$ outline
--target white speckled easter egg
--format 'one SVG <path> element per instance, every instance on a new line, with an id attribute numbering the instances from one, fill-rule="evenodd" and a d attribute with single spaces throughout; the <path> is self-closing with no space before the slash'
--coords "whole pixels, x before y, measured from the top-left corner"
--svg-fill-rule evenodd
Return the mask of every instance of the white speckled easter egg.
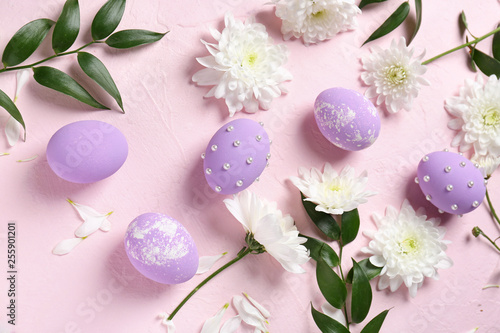
<path id="1" fill-rule="evenodd" d="M 204 154 L 204 171 L 206 179 L 210 187 L 215 191 L 222 194 L 233 194 L 242 191 L 253 183 L 261 174 L 265 168 L 270 157 L 270 140 L 262 124 L 249 119 L 236 119 L 221 127 L 212 138 L 209 143 Z"/>
<path id="2" fill-rule="evenodd" d="M 68 181 L 76 183 L 90 183 L 98 181 L 108 177 L 115 173 L 124 163 L 128 154 L 128 145 L 125 137 L 116 127 L 104 122 L 93 120 L 86 120 L 71 123 L 59 129 L 51 138 L 47 146 L 46 156 L 49 165 L 54 172 L 60 177 Z"/>
<path id="3" fill-rule="evenodd" d="M 148 278 L 157 282 L 165 284 L 176 284 L 184 282 L 192 278 L 198 269 L 199 260 L 197 248 L 191 236 L 181 223 L 166 215 L 158 213 L 145 213 L 134 219 L 129 225 L 125 236 L 124 243 L 126 252 L 133 266 L 142 274 Z"/>
<path id="4" fill-rule="evenodd" d="M 322 134 L 333 144 L 342 149 L 352 151 L 357 151 L 367 148 L 373 144 L 379 135 L 381 123 L 378 113 L 372 102 L 356 91 L 343 88 L 330 88 L 320 93 L 316 99 L 314 107 L 314 113 L 317 124 Z"/>
<path id="5" fill-rule="evenodd" d="M 440 151 L 427 154 L 418 165 L 416 182 L 418 182 L 421 189 L 424 194 L 429 201 L 440 210 L 446 212 L 453 214 L 465 214 L 477 208 L 484 199 L 486 190 L 485 181 L 478 167 L 461 155 L 456 153 L 445 151 Z"/>

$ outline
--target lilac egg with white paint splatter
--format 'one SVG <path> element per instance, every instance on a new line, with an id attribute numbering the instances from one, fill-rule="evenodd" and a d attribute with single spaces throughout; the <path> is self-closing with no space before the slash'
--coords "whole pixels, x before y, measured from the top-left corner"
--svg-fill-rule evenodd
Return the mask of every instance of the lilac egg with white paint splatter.
<path id="1" fill-rule="evenodd" d="M 203 156 L 204 160 L 203 166 L 206 179 L 211 189 L 218 193 L 225 194 L 232 194 L 237 193 L 245 189 L 258 179 L 268 163 L 270 156 L 270 140 L 268 135 L 263 127 L 263 123 L 259 123 L 249 119 L 236 119 L 221 127 L 214 135 L 210 141 Z"/>
<path id="2" fill-rule="evenodd" d="M 477 208 L 484 199 L 486 190 L 485 181 L 478 167 L 466 158 L 459 154 L 446 151 L 437 151 L 429 154 L 423 157 L 418 166 L 416 182 L 418 183 L 427 200 L 429 201 L 441 211 L 453 214 L 464 214 L 472 211 Z"/>
<path id="3" fill-rule="evenodd" d="M 124 241 L 125 249 L 129 259 L 134 267 L 143 275 L 150 279 L 163 284 L 178 284 L 187 281 L 192 278 L 198 269 L 199 259 L 197 248 L 192 237 L 182 224 L 176 220 L 166 215 L 158 213 L 146 213 L 137 217 L 129 224 Z"/>
<path id="4" fill-rule="evenodd" d="M 128 153 L 128 145 L 125 137 L 116 127 L 104 122 L 93 120 L 85 120 L 68 124 L 58 130 L 51 138 L 47 146 L 46 155 L 48 163 L 52 170 L 61 178 L 74 183 L 92 183 L 107 178 L 119 170 L 126 160 Z"/>
<path id="5" fill-rule="evenodd" d="M 314 113 L 317 124 L 324 137 L 339 148 L 351 151 L 358 151 L 369 147 L 375 142 L 379 135 L 381 125 L 378 113 L 372 102 L 356 91 L 338 87 L 328 89 L 320 93 L 316 99 L 314 106 Z"/>

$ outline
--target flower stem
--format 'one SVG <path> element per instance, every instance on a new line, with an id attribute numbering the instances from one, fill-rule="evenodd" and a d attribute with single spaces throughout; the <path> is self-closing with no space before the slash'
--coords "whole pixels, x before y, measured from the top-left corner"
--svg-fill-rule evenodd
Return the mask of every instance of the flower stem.
<path id="1" fill-rule="evenodd" d="M 476 227 L 473 228 L 473 235 L 476 237 L 480 235 L 481 235 L 487 239 L 500 253 L 500 249 L 494 241 L 483 232 L 480 228 L 476 226 Z"/>
<path id="2" fill-rule="evenodd" d="M 346 284 L 346 281 L 343 273 L 342 266 L 342 261 L 343 245 L 341 239 L 338 240 L 339 248 L 339 269 L 341 276 L 342 281 Z M 346 323 L 346 327 L 349 331 L 349 324 L 347 308 L 346 304 L 344 304 L 343 309 L 343 311 Z"/>
<path id="3" fill-rule="evenodd" d="M 5 67 L 1 69 L 0 68 L 0 73 L 4 72 L 17 70 L 31 68 L 35 66 L 55 58 L 58 57 L 64 56 L 76 53 L 85 48 L 93 44 L 98 43 L 103 43 L 103 41 L 93 41 L 86 44 L 75 50 L 61 53 L 50 56 L 44 59 L 34 63 L 27 65 L 12 67 Z"/>
<path id="4" fill-rule="evenodd" d="M 486 196 L 489 207 L 492 215 L 496 221 L 500 224 L 500 220 L 494 208 L 489 195 L 488 190 L 487 188 L 486 191 Z"/>
<path id="5" fill-rule="evenodd" d="M 202 287 L 212 279 L 227 268 L 240 260 L 247 255 L 253 251 L 249 248 L 244 247 L 238 254 L 236 257 L 221 267 L 209 276 L 195 287 L 181 302 L 168 317 L 167 320 L 172 320 L 177 313 L 188 300 Z"/>
<path id="6" fill-rule="evenodd" d="M 490 32 L 482 36 L 471 41 L 456 47 L 431 58 L 421 63 L 425 65 L 433 61 L 451 53 L 463 48 L 467 47 L 471 45 L 476 44 L 486 38 L 500 31 L 500 27 L 497 27 L 497 28 Z"/>

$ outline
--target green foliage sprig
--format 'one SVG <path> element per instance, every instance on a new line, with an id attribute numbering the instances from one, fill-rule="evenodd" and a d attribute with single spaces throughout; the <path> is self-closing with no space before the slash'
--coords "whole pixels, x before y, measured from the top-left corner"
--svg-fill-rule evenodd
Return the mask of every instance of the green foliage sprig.
<path id="1" fill-rule="evenodd" d="M 317 282 L 320 290 L 327 302 L 336 308 L 342 310 L 346 320 L 346 326 L 332 318 L 318 311 L 311 305 L 312 316 L 319 329 L 324 333 L 349 333 L 349 324 L 354 323 L 360 323 L 365 320 L 370 308 L 372 300 L 372 293 L 371 286 L 369 281 L 380 274 L 382 268 L 372 265 L 367 258 L 358 262 L 352 257 L 352 268 L 345 276 L 342 266 L 342 255 L 344 246 L 353 241 L 357 236 L 360 225 L 359 213 L 357 209 L 341 214 L 340 225 L 331 215 L 315 210 L 316 205 L 309 201 L 304 201 L 305 197 L 301 192 L 302 204 L 311 219 L 324 235 L 339 243 L 339 250 L 338 254 L 326 243 L 314 238 L 303 235 L 308 241 L 303 245 L 310 250 L 310 255 L 317 263 L 316 272 Z M 389 310 L 385 310 L 374 318 L 362 329 L 361 333 L 378 333 Z M 350 311 L 345 304 L 350 296 Z M 351 285 L 351 292 L 349 296 L 347 284 Z"/>
<path id="2" fill-rule="evenodd" d="M 409 14 L 410 10 L 410 6 L 409 1 L 405 1 L 382 23 L 382 25 L 373 32 L 363 44 L 363 45 L 386 35 L 391 32 L 403 23 L 407 18 Z M 412 35 L 407 42 L 408 46 L 414 38 L 418 32 L 421 25 L 422 19 L 422 0 L 415 0 L 416 24 Z M 369 4 L 383 2 L 387 0 L 362 0 L 359 6 L 361 8 Z"/>
<path id="3" fill-rule="evenodd" d="M 75 42 L 80 30 L 80 12 L 78 0 L 67 0 L 57 21 L 53 21 L 46 18 L 37 19 L 26 24 L 17 31 L 7 44 L 2 55 L 2 62 L 4 67 L 0 69 L 0 73 L 30 68 L 33 69 L 35 81 L 44 86 L 65 94 L 93 107 L 100 109 L 110 109 L 99 102 L 71 76 L 57 69 L 46 66 L 37 66 L 54 58 L 77 53 L 78 64 L 84 72 L 116 101 L 120 109 L 124 112 L 122 98 L 116 85 L 105 65 L 96 57 L 89 53 L 80 51 L 93 44 L 105 44 L 113 48 L 121 49 L 130 48 L 159 41 L 167 33 L 159 33 L 146 30 L 133 29 L 114 32 L 122 18 L 127 0 L 108 0 L 100 9 L 94 17 L 91 27 L 92 41 L 72 51 L 67 51 Z M 52 43 L 53 55 L 32 64 L 17 66 L 25 61 L 36 51 L 48 34 L 53 26 Z M 6 109 L 8 113 L 22 125 L 24 130 L 24 141 L 26 138 L 26 128 L 24 120 L 15 103 L 0 89 L 0 106 Z"/>

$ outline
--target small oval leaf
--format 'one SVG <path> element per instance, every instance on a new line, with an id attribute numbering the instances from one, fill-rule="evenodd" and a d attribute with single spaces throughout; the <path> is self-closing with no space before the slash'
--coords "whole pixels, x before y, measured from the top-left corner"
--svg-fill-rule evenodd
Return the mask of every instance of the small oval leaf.
<path id="1" fill-rule="evenodd" d="M 125 8 L 126 0 L 109 0 L 102 6 L 95 16 L 92 23 L 91 30 L 92 38 L 95 40 L 100 40 L 105 38 L 109 36 L 116 29 L 122 18 Z"/>
<path id="2" fill-rule="evenodd" d="M 358 7 L 360 8 L 360 9 L 369 4 L 378 3 L 388 1 L 386 0 L 362 0 Z"/>
<path id="3" fill-rule="evenodd" d="M 39 46 L 47 34 L 49 30 L 55 22 L 49 19 L 37 19 L 26 24 L 17 31 L 6 46 L 2 56 L 2 63 L 6 66 L 14 66 L 19 64 L 26 60 Z"/>
<path id="4" fill-rule="evenodd" d="M 34 72 L 34 78 L 39 84 L 70 96 L 95 108 L 102 109 L 109 109 L 109 108 L 96 101 L 83 87 L 67 74 L 55 68 L 44 66 L 33 68 Z"/>
<path id="5" fill-rule="evenodd" d="M 20 112 L 17 107 L 11 99 L 1 90 L 0 91 L 0 107 L 3 107 L 15 120 L 21 124 L 24 130 L 24 140 L 26 140 L 26 129 L 24 121 Z"/>
<path id="6" fill-rule="evenodd" d="M 78 35 L 80 27 L 80 12 L 79 7 L 78 0 L 67 0 L 57 21 L 54 27 L 52 38 L 52 47 L 55 53 L 60 53 L 65 51 L 71 47 L 75 41 Z"/>
<path id="7" fill-rule="evenodd" d="M 493 56 L 495 59 L 500 61 L 500 31 L 499 31 L 495 33 L 493 37 L 492 48 L 492 52 Z M 500 28 L 500 25 L 498 25 L 497 28 Z"/>
<path id="8" fill-rule="evenodd" d="M 466 30 L 468 30 L 468 25 L 466 16 L 464 11 L 462 9 L 462 11 L 459 17 L 459 27 L 461 34 L 465 33 Z"/>
<path id="9" fill-rule="evenodd" d="M 361 331 L 360 333 L 379 333 L 381 327 L 389 311 L 390 310 L 384 310 L 370 321 Z"/>
<path id="10" fill-rule="evenodd" d="M 348 329 L 340 323 L 332 318 L 316 310 L 311 303 L 311 309 L 313 318 L 316 324 L 322 333 L 349 333 Z"/>
<path id="11" fill-rule="evenodd" d="M 369 280 L 371 280 L 376 277 L 379 276 L 381 271 L 382 271 L 382 267 L 378 267 L 373 265 L 370 261 L 369 258 L 366 258 L 357 263 L 362 268 Z M 348 283 L 352 283 L 353 273 L 353 269 L 351 269 L 348 273 L 346 277 L 346 282 Z"/>
<path id="12" fill-rule="evenodd" d="M 340 309 L 344 306 L 347 294 L 347 290 L 345 284 L 341 279 L 322 258 L 318 258 L 317 263 L 316 273 L 317 281 L 319 288 L 322 294 L 328 302 L 335 308 Z"/>
<path id="13" fill-rule="evenodd" d="M 303 205 L 307 213 L 315 225 L 328 237 L 334 240 L 340 240 L 340 228 L 338 224 L 334 218 L 329 214 L 315 210 L 316 204 L 312 202 L 303 200 L 306 198 L 301 192 L 301 197 Z"/>
<path id="14" fill-rule="evenodd" d="M 500 79 L 500 61 L 496 59 L 491 57 L 475 48 L 471 55 L 473 60 L 477 66 L 486 76 L 495 75 Z"/>
<path id="15" fill-rule="evenodd" d="M 403 2 L 389 17 L 371 36 L 363 43 L 363 45 L 369 42 L 377 39 L 389 33 L 399 26 L 406 18 L 408 15 L 410 10 L 410 6 L 408 2 Z"/>
<path id="16" fill-rule="evenodd" d="M 111 47 L 121 49 L 135 47 L 141 45 L 153 43 L 163 38 L 166 33 L 159 33 L 146 30 L 134 29 L 124 30 L 114 33 L 104 42 Z"/>
<path id="17" fill-rule="evenodd" d="M 310 257 L 317 261 L 320 256 L 330 267 L 334 267 L 338 266 L 339 262 L 339 258 L 335 251 L 327 244 L 317 239 L 303 235 L 299 235 L 307 239 L 306 243 L 302 244 L 310 251 Z"/>
<path id="18" fill-rule="evenodd" d="M 415 4 L 416 20 L 415 28 L 413 33 L 407 44 L 409 45 L 411 42 L 415 37 L 418 32 L 421 25 L 422 19 L 422 1 L 420 0 L 415 0 Z"/>
<path id="19" fill-rule="evenodd" d="M 360 220 L 358 211 L 359 210 L 356 209 L 343 213 L 341 219 L 341 234 L 342 242 L 343 246 L 353 241 L 356 237 L 358 233 L 360 225 Z"/>
<path id="20" fill-rule="evenodd" d="M 109 72 L 103 63 L 96 57 L 89 53 L 85 52 L 78 52 L 78 57 L 77 55 L 78 62 L 83 71 L 113 97 L 124 113 L 124 110 L 121 96 L 116 85 Z"/>
<path id="21" fill-rule="evenodd" d="M 353 265 L 352 297 L 351 308 L 351 318 L 353 322 L 358 323 L 362 322 L 366 317 L 369 311 L 371 305 L 372 299 L 372 292 L 369 280 L 366 275 L 364 271 L 358 264 L 354 259 L 352 259 Z"/>

